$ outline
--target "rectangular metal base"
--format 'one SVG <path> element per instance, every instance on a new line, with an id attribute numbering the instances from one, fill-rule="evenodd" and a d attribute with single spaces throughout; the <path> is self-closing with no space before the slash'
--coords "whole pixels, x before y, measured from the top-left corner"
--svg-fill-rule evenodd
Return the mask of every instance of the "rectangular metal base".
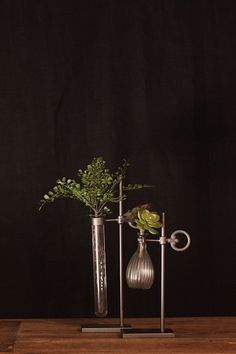
<path id="1" fill-rule="evenodd" d="M 147 338 L 168 338 L 175 337 L 175 336 L 174 332 L 170 329 L 165 329 L 164 333 L 163 331 L 162 333 L 160 329 L 150 328 L 132 328 L 128 329 L 123 329 L 121 333 L 122 333 L 122 338 L 142 338 L 146 337 Z"/>
<path id="2" fill-rule="evenodd" d="M 81 330 L 82 332 L 91 333 L 112 333 L 110 332 L 116 333 L 120 333 L 124 330 L 126 330 L 131 329 L 131 325 L 127 324 L 124 324 L 123 328 L 122 326 L 121 328 L 119 324 L 81 324 Z"/>

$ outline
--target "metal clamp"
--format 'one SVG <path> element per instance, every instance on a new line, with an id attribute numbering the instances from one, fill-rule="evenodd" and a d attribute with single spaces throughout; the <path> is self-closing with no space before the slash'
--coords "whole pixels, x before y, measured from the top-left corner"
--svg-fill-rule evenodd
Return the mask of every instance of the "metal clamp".
<path id="1" fill-rule="evenodd" d="M 186 231 L 182 230 L 177 230 L 173 232 L 168 240 L 173 250 L 174 249 L 176 251 L 184 251 L 190 246 L 191 240 L 189 235 Z M 176 244 L 178 244 L 180 240 L 178 239 L 180 238 L 176 237 L 177 234 L 181 234 L 185 236 L 186 236 L 187 241 L 185 246 L 183 247 L 176 247 Z"/>
<path id="2" fill-rule="evenodd" d="M 139 228 L 132 223 L 133 222 L 128 222 L 128 225 L 132 228 L 137 229 Z"/>

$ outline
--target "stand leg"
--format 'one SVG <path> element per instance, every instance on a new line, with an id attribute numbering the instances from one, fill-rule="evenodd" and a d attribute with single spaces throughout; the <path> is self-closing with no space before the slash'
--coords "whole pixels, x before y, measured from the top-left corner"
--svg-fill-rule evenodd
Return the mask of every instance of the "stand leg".
<path id="1" fill-rule="evenodd" d="M 119 188 L 119 195 L 120 199 L 119 204 L 119 216 L 118 220 L 119 224 L 119 280 L 120 300 L 120 327 L 122 328 L 124 327 L 124 323 L 123 304 L 123 227 L 121 219 L 123 214 L 123 203 L 122 199 L 123 193 L 123 186 L 122 179 L 120 179 Z"/>
<path id="2" fill-rule="evenodd" d="M 160 319 L 160 328 L 162 333 L 166 332 L 165 331 L 165 241 L 165 213 L 162 213 L 162 223 L 161 236 L 164 241 L 162 242 L 161 243 L 161 300 Z"/>

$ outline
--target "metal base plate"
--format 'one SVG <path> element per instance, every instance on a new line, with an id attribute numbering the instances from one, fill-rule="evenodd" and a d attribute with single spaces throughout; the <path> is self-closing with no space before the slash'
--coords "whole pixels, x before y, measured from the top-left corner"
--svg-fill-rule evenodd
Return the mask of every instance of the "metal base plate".
<path id="1" fill-rule="evenodd" d="M 143 337 L 150 338 L 168 338 L 175 337 L 175 336 L 174 332 L 170 329 L 165 329 L 165 332 L 161 332 L 161 330 L 160 329 L 150 328 L 130 328 L 128 329 L 122 329 L 122 338 L 145 338 Z"/>
<path id="2" fill-rule="evenodd" d="M 123 328 L 122 326 L 121 328 L 119 324 L 107 324 L 103 323 L 105 324 L 81 324 L 81 330 L 82 332 L 91 333 L 109 333 L 120 333 L 124 330 L 126 330 L 131 329 L 131 325 L 127 324 L 124 324 Z"/>

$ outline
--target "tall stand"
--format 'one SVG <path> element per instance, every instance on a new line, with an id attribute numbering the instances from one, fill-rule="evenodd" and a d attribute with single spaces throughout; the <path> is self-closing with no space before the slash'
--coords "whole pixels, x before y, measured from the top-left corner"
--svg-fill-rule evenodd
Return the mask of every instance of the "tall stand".
<path id="1" fill-rule="evenodd" d="M 123 328 L 124 326 L 124 322 L 123 303 L 123 225 L 122 221 L 123 209 L 123 182 L 121 177 L 119 184 L 119 214 L 118 218 L 119 232 L 119 281 L 120 309 L 120 327 Z"/>
<path id="2" fill-rule="evenodd" d="M 161 249 L 161 302 L 160 321 L 160 325 L 161 333 L 164 333 L 165 331 L 165 247 L 166 243 L 165 230 L 165 213 L 162 213 L 162 222 L 161 237 L 160 241 Z"/>

